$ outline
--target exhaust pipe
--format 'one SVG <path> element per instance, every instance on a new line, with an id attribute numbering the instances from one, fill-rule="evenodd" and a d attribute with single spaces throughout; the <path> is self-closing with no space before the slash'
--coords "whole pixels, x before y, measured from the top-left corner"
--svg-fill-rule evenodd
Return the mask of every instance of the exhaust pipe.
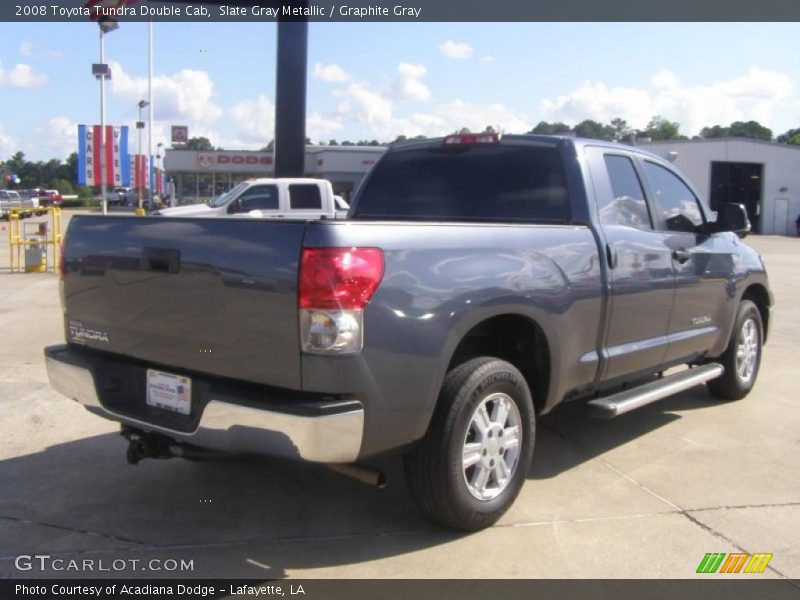
<path id="1" fill-rule="evenodd" d="M 387 477 L 386 473 L 380 470 L 361 465 L 353 464 L 327 464 L 327 467 L 334 472 L 350 477 L 368 485 L 382 489 L 386 486 L 387 481 Z"/>

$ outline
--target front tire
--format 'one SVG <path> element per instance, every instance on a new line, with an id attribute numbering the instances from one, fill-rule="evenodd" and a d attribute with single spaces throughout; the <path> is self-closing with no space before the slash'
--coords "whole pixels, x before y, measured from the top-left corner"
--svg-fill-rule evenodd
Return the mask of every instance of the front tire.
<path id="1" fill-rule="evenodd" d="M 735 324 L 728 347 L 718 361 L 725 369 L 724 374 L 718 378 L 708 382 L 707 386 L 712 395 L 718 398 L 728 400 L 735 400 L 743 398 L 750 392 L 754 385 L 759 371 L 763 342 L 763 325 L 760 313 L 755 304 L 749 300 L 742 300 L 739 307 Z"/>
<path id="2" fill-rule="evenodd" d="M 427 434 L 414 450 L 404 458 L 405 478 L 411 497 L 426 516 L 444 525 L 461 530 L 474 531 L 490 526 L 502 516 L 515 500 L 527 476 L 533 452 L 535 431 L 535 414 L 530 391 L 522 374 L 511 363 L 490 357 L 480 357 L 463 363 L 448 373 L 441 390 L 436 410 Z"/>

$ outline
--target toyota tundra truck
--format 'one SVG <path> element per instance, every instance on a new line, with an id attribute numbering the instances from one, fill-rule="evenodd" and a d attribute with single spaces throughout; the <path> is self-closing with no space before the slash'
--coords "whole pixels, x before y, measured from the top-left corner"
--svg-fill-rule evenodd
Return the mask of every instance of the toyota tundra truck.
<path id="1" fill-rule="evenodd" d="M 702 383 L 715 399 L 744 398 L 755 385 L 773 303 L 762 258 L 738 237 L 750 227 L 741 204 L 721 204 L 715 215 L 671 163 L 634 147 L 574 138 L 486 133 L 398 144 L 389 148 L 362 183 L 345 220 L 76 216 L 69 225 L 61 269 L 65 344 L 44 349 L 51 386 L 97 415 L 120 423 L 131 463 L 150 456 L 199 458 L 225 453 L 252 453 L 324 463 L 362 479 L 377 481 L 369 459 L 390 452 L 403 453 L 408 492 L 421 510 L 435 521 L 467 531 L 492 525 L 513 502 L 530 470 L 539 418 L 563 402 L 582 402 L 593 417 L 612 418 Z"/>

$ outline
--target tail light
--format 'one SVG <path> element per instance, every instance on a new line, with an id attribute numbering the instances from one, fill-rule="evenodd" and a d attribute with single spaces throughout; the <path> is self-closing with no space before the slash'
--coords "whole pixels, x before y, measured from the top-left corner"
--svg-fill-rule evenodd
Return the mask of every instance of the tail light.
<path id="1" fill-rule="evenodd" d="M 308 248 L 303 250 L 300 265 L 298 303 L 300 311 L 300 337 L 303 352 L 318 354 L 357 354 L 363 346 L 363 310 L 374 294 L 382 278 L 384 270 L 383 252 L 377 248 Z"/>

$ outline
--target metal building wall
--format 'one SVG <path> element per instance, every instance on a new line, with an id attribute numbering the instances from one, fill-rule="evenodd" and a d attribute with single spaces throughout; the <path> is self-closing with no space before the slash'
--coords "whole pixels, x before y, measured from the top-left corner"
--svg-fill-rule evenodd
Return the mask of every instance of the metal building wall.
<path id="1" fill-rule="evenodd" d="M 794 222 L 800 212 L 800 147 L 774 143 L 734 138 L 722 139 L 654 142 L 639 144 L 641 148 L 668 159 L 670 152 L 677 152 L 677 158 L 672 162 L 692 183 L 704 200 L 708 202 L 710 192 L 711 172 L 711 162 L 716 161 L 757 163 L 763 165 L 763 174 L 761 208 L 761 230 L 757 233 L 768 234 L 795 234 Z"/>

